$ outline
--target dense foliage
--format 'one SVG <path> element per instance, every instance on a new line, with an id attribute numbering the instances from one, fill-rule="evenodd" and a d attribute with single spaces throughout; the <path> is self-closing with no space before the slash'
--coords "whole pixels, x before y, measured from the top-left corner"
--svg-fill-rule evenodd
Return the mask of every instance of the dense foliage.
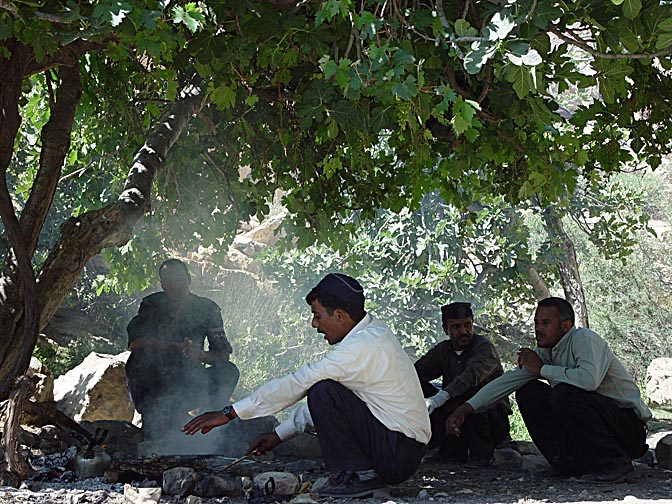
<path id="1" fill-rule="evenodd" d="M 334 0 L 299 2 L 273 0 L 178 2 L 127 0 L 34 3 L 12 0 L 0 3 L 0 106 L 4 114 L 0 134 L 0 165 L 9 187 L 0 187 L 2 219 L 14 255 L 8 254 L 3 278 L 9 286 L 0 311 L 0 325 L 8 341 L 0 355 L 0 396 L 6 393 L 9 379 L 25 367 L 39 327 L 45 324 L 89 257 L 108 247 L 123 246 L 112 262 L 114 272 L 132 269 L 141 276 L 114 278 L 120 288 L 142 287 L 163 253 L 207 247 L 222 255 L 241 218 L 265 215 L 275 194 L 291 214 L 284 227 L 300 247 L 321 240 L 342 247 L 359 223 L 386 211 L 416 211 L 427 194 L 435 194 L 469 220 L 479 221 L 479 205 L 534 201 L 540 208 L 572 196 L 584 178 L 588 185 L 602 182 L 605 174 L 647 164 L 655 168 L 669 148 L 672 34 L 672 6 L 663 1 L 605 0 L 587 3 L 546 0 L 429 2 L 399 2 Z M 135 222 L 151 208 L 152 216 L 129 244 Z M 36 288 L 30 260 L 39 272 Z"/>

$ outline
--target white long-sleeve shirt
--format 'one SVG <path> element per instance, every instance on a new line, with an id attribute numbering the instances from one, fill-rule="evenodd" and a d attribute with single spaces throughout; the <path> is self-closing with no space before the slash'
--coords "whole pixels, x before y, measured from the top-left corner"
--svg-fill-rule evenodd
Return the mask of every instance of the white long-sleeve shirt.
<path id="1" fill-rule="evenodd" d="M 573 327 L 551 348 L 537 348 L 536 352 L 543 362 L 540 372 L 541 378 L 548 380 L 552 388 L 560 383 L 566 383 L 588 391 L 594 391 L 613 400 L 622 408 L 633 408 L 640 420 L 646 422 L 653 416 L 642 400 L 638 386 L 603 338 L 592 330 Z M 484 387 L 475 395 L 467 401 L 477 412 L 485 410 L 536 377 L 533 373 L 524 368 L 510 370 Z"/>
<path id="2" fill-rule="evenodd" d="M 306 396 L 308 389 L 317 382 L 330 379 L 340 383 L 350 390 L 365 403 L 373 415 L 389 429 L 403 434 L 422 443 L 427 443 L 431 436 L 430 422 L 419 381 L 412 363 L 394 335 L 386 325 L 367 314 L 328 354 L 319 361 L 301 366 L 297 371 L 267 382 L 251 394 L 233 405 L 238 416 L 243 420 L 274 414 L 295 403 Z M 276 427 L 276 432 L 283 441 L 314 427 L 307 404 L 303 404 L 294 410 L 288 419 Z"/>

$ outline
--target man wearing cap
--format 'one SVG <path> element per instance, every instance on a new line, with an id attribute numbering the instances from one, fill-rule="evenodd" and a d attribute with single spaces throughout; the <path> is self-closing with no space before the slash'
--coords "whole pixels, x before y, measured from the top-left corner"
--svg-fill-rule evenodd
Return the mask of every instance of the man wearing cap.
<path id="1" fill-rule="evenodd" d="M 532 440 L 552 466 L 552 470 L 543 472 L 542 476 L 579 476 L 580 481 L 604 483 L 622 482 L 628 479 L 634 470 L 631 460 L 646 454 L 646 423 L 651 417 L 651 413 L 642 400 L 638 386 L 603 338 L 591 330 L 574 326 L 574 312 L 571 304 L 562 298 L 552 297 L 539 301 L 534 318 L 537 349 L 521 348 L 518 358 L 519 368 L 509 371 L 486 386 L 453 413 L 447 422 L 449 431 L 458 436 L 469 415 L 486 409 L 516 390 L 516 400 Z"/>
<path id="2" fill-rule="evenodd" d="M 247 419 L 274 414 L 307 396 L 307 402 L 292 411 L 289 418 L 276 427 L 274 432 L 260 434 L 251 445 L 247 453 L 264 453 L 274 448 L 280 443 L 310 429 L 317 432 L 326 469 L 333 473 L 326 485 L 317 491 L 320 495 L 336 497 L 367 497 L 386 484 L 398 483 L 410 477 L 419 465 L 430 437 L 430 424 L 419 381 L 410 360 L 394 335 L 386 325 L 365 312 L 363 288 L 356 280 L 343 274 L 331 273 L 322 279 L 305 297 L 312 310 L 312 325 L 334 349 L 319 361 L 304 365 L 294 372 L 264 384 L 249 396 L 219 411 L 204 413 L 184 426 L 184 434 L 207 433 L 214 427 L 227 424 L 236 417 Z"/>
<path id="3" fill-rule="evenodd" d="M 464 435 L 458 438 L 447 434 L 445 421 L 455 409 L 469 399 L 483 386 L 504 373 L 496 348 L 487 338 L 474 333 L 473 314 L 470 303 L 455 302 L 441 307 L 443 329 L 448 338 L 438 344 L 416 362 L 415 367 L 422 386 L 431 422 L 432 434 L 429 448 L 439 448 L 438 459 L 442 461 L 467 462 L 480 466 L 488 465 L 494 453 L 494 448 L 508 436 L 510 407 L 506 398 L 484 411 L 469 418 L 464 427 Z M 441 388 L 437 389 L 430 381 L 441 378 Z"/>

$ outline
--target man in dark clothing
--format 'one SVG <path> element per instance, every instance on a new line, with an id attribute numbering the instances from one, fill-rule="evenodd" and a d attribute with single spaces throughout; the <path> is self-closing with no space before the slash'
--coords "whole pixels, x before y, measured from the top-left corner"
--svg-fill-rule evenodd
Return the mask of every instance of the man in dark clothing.
<path id="1" fill-rule="evenodd" d="M 163 291 L 152 294 L 143 299 L 137 316 L 132 319 L 127 328 L 131 353 L 126 365 L 128 388 L 137 411 L 142 414 L 143 430 L 147 439 L 157 439 L 172 431 L 178 433 L 188 411 L 209 409 L 214 405 L 228 401 L 238 380 L 239 372 L 235 365 L 228 360 L 233 350 L 225 335 L 220 309 L 213 301 L 190 293 L 190 276 L 185 263 L 175 259 L 169 259 L 162 264 L 159 271 Z M 208 351 L 204 351 L 204 342 L 207 337 L 209 346 Z"/>
<path id="2" fill-rule="evenodd" d="M 421 383 L 431 421 L 432 435 L 428 448 L 439 448 L 439 459 L 447 461 L 470 461 L 478 465 L 488 465 L 493 455 L 495 446 L 505 440 L 509 432 L 508 416 L 511 411 L 507 400 L 502 401 L 488 410 L 469 418 L 463 429 L 464 435 L 460 437 L 449 436 L 446 431 L 445 421 L 455 409 L 471 397 L 488 382 L 503 374 L 501 362 L 494 345 L 487 339 L 473 332 L 473 314 L 469 303 L 452 303 L 442 307 L 442 327 L 449 339 L 441 342 L 414 364 Z M 430 381 L 442 377 L 442 388 L 438 390 Z"/>

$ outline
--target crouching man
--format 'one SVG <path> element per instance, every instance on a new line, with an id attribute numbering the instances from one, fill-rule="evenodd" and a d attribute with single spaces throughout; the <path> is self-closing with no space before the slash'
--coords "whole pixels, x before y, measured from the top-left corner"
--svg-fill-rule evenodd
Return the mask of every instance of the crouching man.
<path id="1" fill-rule="evenodd" d="M 206 413 L 195 418 L 183 427 L 184 434 L 207 433 L 214 427 L 227 424 L 237 416 L 248 419 L 274 414 L 307 396 L 307 403 L 293 410 L 289 418 L 278 426 L 274 432 L 260 434 L 253 442 L 248 452 L 264 453 L 281 443 L 309 429 L 317 432 L 326 468 L 332 473 L 328 484 L 318 491 L 321 495 L 336 497 L 369 497 L 377 489 L 406 480 L 417 470 L 431 435 L 429 418 L 418 378 L 411 362 L 394 335 L 386 325 L 365 312 L 363 288 L 356 280 L 346 275 L 330 273 L 305 297 L 312 310 L 312 325 L 334 349 L 319 361 L 301 366 L 297 371 L 264 384 L 249 396 L 219 411 Z"/>
<path id="2" fill-rule="evenodd" d="M 467 462 L 478 467 L 489 465 L 496 446 L 507 438 L 509 431 L 508 416 L 511 412 L 507 397 L 487 410 L 469 417 L 462 428 L 463 436 L 457 437 L 446 434 L 445 421 L 451 413 L 489 382 L 502 375 L 503 371 L 499 356 L 493 344 L 485 337 L 474 333 L 473 314 L 470 303 L 455 302 L 441 307 L 443 329 L 448 338 L 438 344 L 416 362 L 415 367 L 425 395 L 432 428 L 432 435 L 428 449 L 439 448 L 437 460 L 447 462 Z M 437 389 L 431 382 L 440 377 L 442 381 L 442 389 Z"/>
<path id="3" fill-rule="evenodd" d="M 447 429 L 458 436 L 465 418 L 474 412 L 482 411 L 495 402 L 515 391 L 518 405 L 531 438 L 552 467 L 551 476 L 577 476 L 584 482 L 610 483 L 626 481 L 634 470 L 631 460 L 642 456 L 646 451 L 646 422 L 653 416 L 641 399 L 639 388 L 620 361 L 602 338 L 591 330 L 574 326 L 574 312 L 570 303 L 560 298 L 552 297 L 539 301 L 534 320 L 537 351 L 527 348 L 520 349 L 518 360 L 519 368 L 507 372 L 487 385 L 454 412 L 447 420 Z"/>

